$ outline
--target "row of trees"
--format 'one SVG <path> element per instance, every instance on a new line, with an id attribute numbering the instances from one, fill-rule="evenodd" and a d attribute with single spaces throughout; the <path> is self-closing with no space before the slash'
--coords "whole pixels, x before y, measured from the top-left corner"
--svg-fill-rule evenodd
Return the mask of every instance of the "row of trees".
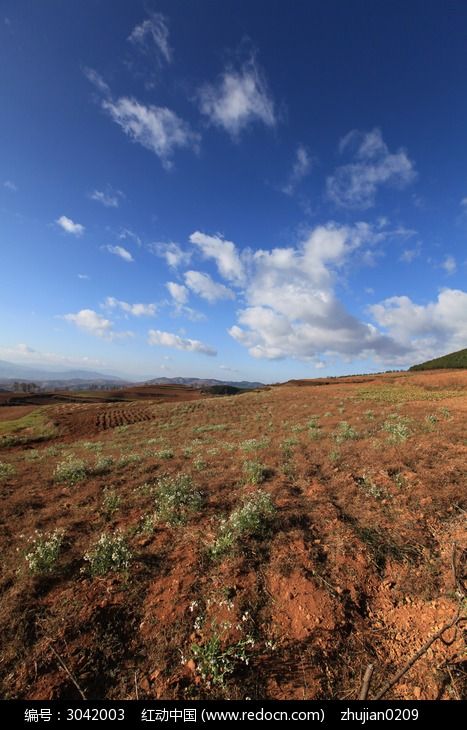
<path id="1" fill-rule="evenodd" d="M 40 386 L 35 383 L 31 382 L 23 382 L 15 381 L 13 384 L 13 388 L 15 392 L 32 393 L 40 391 Z"/>

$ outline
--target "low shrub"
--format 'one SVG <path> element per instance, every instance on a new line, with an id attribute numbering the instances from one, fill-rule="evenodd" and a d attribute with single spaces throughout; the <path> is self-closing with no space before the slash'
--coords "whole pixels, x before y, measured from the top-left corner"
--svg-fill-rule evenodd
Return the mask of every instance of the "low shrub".
<path id="1" fill-rule="evenodd" d="M 110 572 L 121 572 L 127 570 L 132 557 L 132 555 L 125 536 L 120 530 L 113 534 L 103 533 L 91 549 L 84 556 L 84 560 L 89 563 L 89 569 L 92 576 L 103 576 Z"/>

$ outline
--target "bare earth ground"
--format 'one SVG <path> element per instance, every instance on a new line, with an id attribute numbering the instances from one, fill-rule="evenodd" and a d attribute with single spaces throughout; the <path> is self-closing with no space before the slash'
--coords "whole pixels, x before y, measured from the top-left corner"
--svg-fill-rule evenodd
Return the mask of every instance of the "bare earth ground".
<path id="1" fill-rule="evenodd" d="M 260 698 L 283 699 L 357 698 L 366 665 L 376 665 L 370 697 L 414 655 L 434 632 L 455 616 L 465 590 L 467 450 L 467 371 L 443 371 L 290 383 L 231 397 L 206 397 L 191 389 L 127 392 L 100 395 L 76 396 L 76 403 L 54 398 L 0 407 L 1 574 L 0 583 L 0 691 L 3 698 L 53 699 L 92 698 Z M 457 699 L 466 696 L 467 664 L 461 624 L 434 643 L 389 692 L 388 699 Z M 250 497 L 266 492 L 276 508 L 259 531 L 244 535 L 216 558 L 211 549 L 222 532 L 222 523 Z M 187 474 L 203 500 L 182 524 L 168 525 L 156 511 L 158 479 Z M 132 554 L 127 569 L 93 576 L 83 556 L 103 533 L 117 534 L 120 529 Z M 48 573 L 31 574 L 25 557 L 36 530 L 47 535 L 60 527 L 65 532 L 60 552 Z M 85 472 L 60 481 L 56 469 L 67 462 L 84 463 Z"/>

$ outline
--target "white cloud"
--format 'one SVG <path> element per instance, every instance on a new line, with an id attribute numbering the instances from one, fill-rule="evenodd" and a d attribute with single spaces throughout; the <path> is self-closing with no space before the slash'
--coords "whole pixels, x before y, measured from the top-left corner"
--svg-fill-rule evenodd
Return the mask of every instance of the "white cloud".
<path id="1" fill-rule="evenodd" d="M 188 289 L 183 285 L 173 282 L 167 282 L 166 286 L 173 299 L 177 305 L 181 306 L 187 303 L 189 294 Z"/>
<path id="2" fill-rule="evenodd" d="M 135 242 L 139 246 L 141 246 L 142 242 L 140 237 L 132 230 L 127 228 L 122 228 L 118 236 L 119 240 L 131 240 Z"/>
<path id="3" fill-rule="evenodd" d="M 419 256 L 421 252 L 421 247 L 419 243 L 413 248 L 404 250 L 399 259 L 401 261 L 405 263 L 412 263 L 413 260 Z"/>
<path id="4" fill-rule="evenodd" d="M 286 185 L 282 188 L 282 192 L 290 196 L 293 195 L 297 187 L 304 177 L 305 177 L 310 173 L 311 169 L 312 161 L 307 150 L 303 145 L 299 145 L 297 149 L 293 166 Z"/>
<path id="5" fill-rule="evenodd" d="M 340 142 L 339 149 L 341 153 L 351 150 L 354 154 L 354 161 L 350 163 L 337 168 L 333 174 L 327 178 L 327 195 L 337 206 L 353 209 L 366 209 L 374 206 L 376 194 L 380 186 L 404 187 L 415 179 L 416 175 L 413 163 L 408 157 L 406 151 L 401 148 L 396 153 L 390 153 L 379 129 L 375 129 L 370 132 L 364 133 L 354 130 L 348 133 Z"/>
<path id="6" fill-rule="evenodd" d="M 65 232 L 78 236 L 81 236 L 84 232 L 85 228 L 82 224 L 76 223 L 65 215 L 63 215 L 55 221 Z"/>
<path id="7" fill-rule="evenodd" d="M 54 370 L 57 366 L 62 367 L 66 366 L 79 367 L 98 367 L 106 365 L 101 360 L 84 357 L 75 357 L 71 358 L 56 353 L 42 352 L 34 349 L 23 343 L 12 347 L 0 347 L 0 358 L 10 360 L 11 358 L 15 362 L 40 365 L 54 366 Z"/>
<path id="8" fill-rule="evenodd" d="M 177 243 L 171 242 L 166 243 L 160 242 L 149 244 L 149 248 L 152 253 L 165 259 L 167 264 L 172 268 L 176 268 L 180 265 L 189 263 L 191 256 L 191 252 L 187 251 L 183 251 Z"/>
<path id="9" fill-rule="evenodd" d="M 127 262 L 133 262 L 134 259 L 131 253 L 125 248 L 118 245 L 116 246 L 108 245 L 103 248 L 113 254 L 118 256 Z"/>
<path id="10" fill-rule="evenodd" d="M 198 246 L 205 258 L 214 259 L 221 275 L 230 281 L 242 282 L 244 275 L 244 271 L 243 266 L 234 243 L 226 240 L 219 236 L 210 236 L 197 231 L 190 235 L 190 242 Z"/>
<path id="11" fill-rule="evenodd" d="M 151 13 L 150 17 L 134 28 L 128 39 L 146 53 L 155 55 L 158 60 L 162 59 L 169 64 L 172 60 L 172 50 L 169 44 L 169 31 L 167 25 L 166 19 L 161 13 Z"/>
<path id="12" fill-rule="evenodd" d="M 410 354 L 409 362 L 420 362 L 447 353 L 465 348 L 467 341 L 467 291 L 446 288 L 441 290 L 436 300 L 423 305 L 416 304 L 408 296 L 394 296 L 370 307 L 370 311 L 378 324 L 386 329 L 389 336 L 406 348 Z M 407 362 L 407 355 L 402 359 Z"/>
<path id="13" fill-rule="evenodd" d="M 189 125 L 168 108 L 151 105 L 147 106 L 130 97 L 121 97 L 115 101 L 106 97 L 102 101 L 102 107 L 130 138 L 156 154 L 166 169 L 170 169 L 172 165 L 171 157 L 176 149 L 185 147 L 197 150 L 200 138 L 198 134 L 192 131 Z"/>
<path id="14" fill-rule="evenodd" d="M 89 275 L 85 274 L 77 274 L 78 278 L 82 280 L 88 280 L 90 279 Z"/>
<path id="15" fill-rule="evenodd" d="M 65 314 L 62 318 L 74 324 L 80 329 L 94 336 L 108 340 L 112 340 L 132 336 L 132 332 L 113 332 L 113 323 L 91 309 L 83 309 L 76 313 Z"/>
<path id="16" fill-rule="evenodd" d="M 210 302 L 213 302 L 224 299 L 234 299 L 235 295 L 233 291 L 224 285 L 214 281 L 208 274 L 192 270 L 185 273 L 185 280 L 186 284 L 190 289 L 201 297 Z"/>
<path id="17" fill-rule="evenodd" d="M 212 124 L 219 126 L 236 138 L 243 130 L 255 121 L 259 121 L 272 128 L 276 123 L 274 105 L 263 76 L 252 58 L 243 65 L 240 72 L 230 68 L 223 73 L 217 84 L 207 84 L 200 88 L 198 93 L 201 111 Z"/>
<path id="18" fill-rule="evenodd" d="M 216 350 L 198 340 L 189 339 L 185 339 L 175 334 L 158 330 L 149 330 L 148 344 L 174 348 L 180 350 L 202 353 L 211 356 L 217 355 Z"/>
<path id="19" fill-rule="evenodd" d="M 104 303 L 104 307 L 112 309 L 120 309 L 126 313 L 137 317 L 140 316 L 155 316 L 157 312 L 157 306 L 153 303 L 144 304 L 140 303 L 131 304 L 117 299 L 113 297 L 107 297 Z"/>
<path id="20" fill-rule="evenodd" d="M 192 234 L 190 240 L 199 245 L 204 255 L 215 260 L 222 275 L 240 287 L 247 306 L 237 313 L 238 323 L 229 329 L 230 336 L 248 348 L 252 357 L 274 359 L 289 357 L 312 361 L 322 354 L 335 354 L 351 357 L 370 355 L 382 356 L 395 352 L 400 355 L 403 348 L 381 333 L 371 324 L 362 322 L 348 312 L 336 297 L 334 291 L 337 274 L 347 261 L 351 254 L 358 251 L 360 255 L 390 235 L 382 226 L 375 228 L 365 223 L 358 223 L 352 226 L 339 226 L 331 224 L 316 227 L 298 246 L 270 250 L 244 251 L 240 253 L 233 242 L 199 233 Z"/>
<path id="21" fill-rule="evenodd" d="M 110 88 L 107 83 L 103 80 L 102 76 L 92 68 L 87 68 L 87 67 L 83 69 L 84 74 L 89 81 L 94 85 L 99 92 L 105 96 L 110 96 Z"/>
<path id="22" fill-rule="evenodd" d="M 96 189 L 91 193 L 89 197 L 93 200 L 99 202 L 106 207 L 115 208 L 119 207 L 120 200 L 125 196 L 120 190 L 114 191 L 109 187 L 106 191 L 100 191 Z"/>
<path id="23" fill-rule="evenodd" d="M 5 180 L 3 184 L 4 187 L 12 192 L 16 192 L 18 191 L 18 187 L 17 186 L 13 181 L 9 180 Z"/>
<path id="24" fill-rule="evenodd" d="M 457 269 L 457 264 L 455 258 L 451 255 L 447 255 L 441 265 L 441 269 L 442 267 L 448 275 L 455 273 Z"/>
<path id="25" fill-rule="evenodd" d="M 460 204 L 463 209 L 467 209 L 467 197 L 464 197 L 460 202 Z"/>

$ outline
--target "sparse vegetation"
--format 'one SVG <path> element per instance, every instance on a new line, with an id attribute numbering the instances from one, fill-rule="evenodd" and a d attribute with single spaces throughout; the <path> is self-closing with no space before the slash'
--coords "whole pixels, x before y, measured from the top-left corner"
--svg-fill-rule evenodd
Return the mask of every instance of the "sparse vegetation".
<path id="1" fill-rule="evenodd" d="M 0 462 L 0 481 L 14 475 L 15 473 L 15 469 L 13 465 L 8 463 L 2 462 Z"/>
<path id="2" fill-rule="evenodd" d="M 171 459 L 174 457 L 174 453 L 172 449 L 168 448 L 164 449 L 162 449 L 157 452 L 156 455 L 158 459 L 166 460 Z"/>
<path id="3" fill-rule="evenodd" d="M 127 570 L 132 557 L 125 535 L 118 531 L 113 534 L 103 532 L 94 545 L 84 556 L 84 560 L 89 563 L 89 571 L 92 576 L 103 576 L 111 572 L 123 572 Z"/>
<path id="4" fill-rule="evenodd" d="M 117 512 L 120 507 L 121 503 L 121 497 L 117 493 L 113 487 L 105 487 L 103 494 L 102 507 L 102 511 L 106 519 L 111 519 L 116 511 Z"/>
<path id="5" fill-rule="evenodd" d="M 73 456 L 70 455 L 57 465 L 54 472 L 55 481 L 65 483 L 71 486 L 73 486 L 87 478 L 90 472 L 89 467 L 84 461 Z"/>
<path id="6" fill-rule="evenodd" d="M 35 535 L 29 539 L 27 548 L 25 552 L 25 558 L 30 572 L 35 575 L 49 574 L 53 571 L 59 557 L 64 537 L 64 530 L 57 529 L 49 533 L 43 533 L 36 531 Z"/>
<path id="7" fill-rule="evenodd" d="M 192 655 L 196 663 L 196 672 L 207 686 L 224 686 L 228 678 L 233 674 L 239 663 L 248 664 L 251 650 L 254 645 L 254 639 L 249 637 L 230 644 L 226 643 L 218 633 L 214 633 L 210 638 L 203 643 L 193 643 L 191 647 Z"/>
<path id="8" fill-rule="evenodd" d="M 264 482 L 267 476 L 267 470 L 264 464 L 260 462 L 252 460 L 248 460 L 243 462 L 243 472 L 245 475 L 248 482 L 255 485 L 262 484 L 260 483 Z"/>
<path id="9" fill-rule="evenodd" d="M 2 586 L 0 683 L 6 697 L 56 696 L 74 700 L 76 688 L 45 649 L 48 638 L 87 696 L 106 699 L 160 696 L 169 700 L 232 699 L 296 696 L 310 700 L 327 696 L 356 699 L 367 664 L 380 657 L 372 686 L 373 695 L 437 627 L 451 619 L 460 604 L 462 583 L 454 580 L 465 564 L 465 412 L 467 371 L 395 373 L 374 377 L 306 381 L 225 398 L 186 390 L 186 401 L 177 402 L 178 394 L 153 400 L 138 395 L 114 402 L 110 393 L 68 394 L 66 404 L 41 407 L 44 423 L 58 423 L 50 441 L 29 441 L 29 430 L 9 434 L 15 441 L 0 444 L 0 482 L 2 489 Z M 422 698 L 465 696 L 467 684 L 457 662 L 463 651 L 461 630 L 445 644 L 439 641 L 388 694 L 389 701 Z"/>
<path id="10" fill-rule="evenodd" d="M 201 508 L 202 502 L 202 496 L 200 491 L 193 485 L 191 477 L 186 474 L 180 474 L 174 477 L 168 476 L 160 478 L 157 482 L 155 490 L 155 515 L 157 520 L 173 526 L 183 524 L 187 521 L 191 514 L 196 512 Z"/>
<path id="11" fill-rule="evenodd" d="M 222 521 L 216 540 L 209 548 L 209 554 L 214 559 L 218 559 L 236 548 L 240 539 L 254 537 L 259 538 L 266 533 L 276 512 L 274 504 L 269 494 L 262 491 L 258 491 L 244 501 L 242 506 L 232 512 L 229 518 Z"/>
<path id="12" fill-rule="evenodd" d="M 397 444 L 406 441 L 410 434 L 409 423 L 408 419 L 393 413 L 383 424 L 383 430 L 389 434 L 388 439 L 391 443 Z"/>
<path id="13" fill-rule="evenodd" d="M 341 444 L 345 441 L 352 439 L 356 439 L 359 437 L 357 432 L 347 421 L 342 421 L 333 436 L 337 444 Z"/>

